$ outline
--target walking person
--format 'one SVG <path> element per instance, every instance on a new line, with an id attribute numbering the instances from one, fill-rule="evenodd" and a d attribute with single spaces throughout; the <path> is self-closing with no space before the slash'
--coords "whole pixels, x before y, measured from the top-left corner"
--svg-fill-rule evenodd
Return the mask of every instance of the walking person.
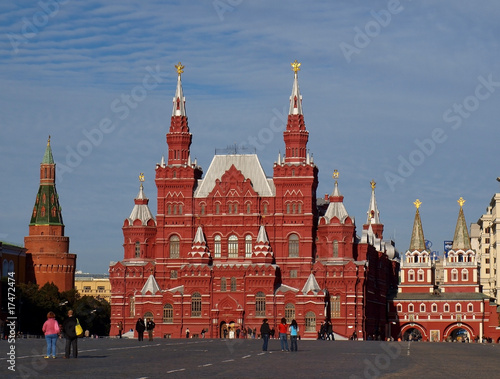
<path id="1" fill-rule="evenodd" d="M 155 327 L 155 324 L 153 320 L 149 318 L 148 317 L 146 325 L 146 329 L 148 333 L 148 335 L 149 341 L 153 341 L 153 331 Z"/>
<path id="2" fill-rule="evenodd" d="M 282 317 L 281 322 L 278 327 L 280 342 L 281 347 L 281 351 L 289 351 L 287 339 L 287 329 L 286 318 Z"/>
<path id="3" fill-rule="evenodd" d="M 56 345 L 58 337 L 60 330 L 58 322 L 56 321 L 54 312 L 50 311 L 47 315 L 47 319 L 43 325 L 42 330 L 44 333 L 47 345 L 47 353 L 45 357 L 46 359 L 52 356 L 55 360 L 56 356 Z"/>
<path id="4" fill-rule="evenodd" d="M 136 323 L 136 324 L 135 328 L 138 334 L 138 341 L 143 341 L 143 337 L 145 329 L 145 325 L 144 320 L 140 317 L 139 317 Z"/>
<path id="5" fill-rule="evenodd" d="M 188 329 L 187 327 L 185 334 L 186 332 L 186 338 L 189 339 L 190 333 L 189 327 Z"/>
<path id="6" fill-rule="evenodd" d="M 289 329 L 290 333 L 291 345 L 291 351 L 298 351 L 297 342 L 298 335 L 299 329 L 298 325 L 295 319 L 293 319 L 290 325 Z"/>
<path id="7" fill-rule="evenodd" d="M 327 330 L 326 337 L 327 340 L 331 340 L 334 341 L 335 339 L 333 332 L 333 327 L 331 321 L 332 320 L 327 320 L 326 325 L 327 325 L 326 330 Z"/>
<path id="8" fill-rule="evenodd" d="M 123 326 L 123 322 L 121 321 L 119 321 L 117 325 L 118 331 L 118 335 L 120 339 L 122 338 Z"/>
<path id="9" fill-rule="evenodd" d="M 262 349 L 263 351 L 267 351 L 268 347 L 268 344 L 271 330 L 270 329 L 267 318 L 266 317 L 263 321 L 261 326 L 260 329 L 261 336 L 263 340 L 263 345 Z"/>
<path id="10" fill-rule="evenodd" d="M 73 317 L 73 310 L 68 310 L 68 316 L 63 322 L 63 329 L 66 341 L 65 350 L 65 358 L 70 358 L 71 350 L 73 350 L 73 357 L 77 359 L 78 353 L 77 342 L 77 338 L 76 329 L 77 321 L 75 317 Z"/>

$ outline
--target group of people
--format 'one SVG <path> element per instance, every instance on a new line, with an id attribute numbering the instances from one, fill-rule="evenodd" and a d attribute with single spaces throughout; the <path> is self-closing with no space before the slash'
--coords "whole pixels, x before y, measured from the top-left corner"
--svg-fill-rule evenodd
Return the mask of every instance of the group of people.
<path id="1" fill-rule="evenodd" d="M 138 334 L 138 341 L 143 341 L 144 331 L 148 331 L 148 337 L 149 341 L 153 341 L 153 331 L 155 327 L 155 323 L 151 318 L 147 318 L 146 322 L 145 323 L 143 318 L 139 317 L 136 323 L 136 324 L 135 328 Z"/>
<path id="2" fill-rule="evenodd" d="M 51 311 L 47 313 L 47 319 L 43 325 L 42 330 L 45 336 L 47 345 L 47 349 L 45 358 L 47 359 L 51 357 L 55 360 L 57 352 L 57 339 L 63 334 L 66 340 L 65 351 L 64 358 L 70 358 L 71 350 L 73 353 L 73 357 L 77 358 L 78 354 L 77 341 L 78 336 L 76 332 L 76 326 L 78 321 L 74 316 L 72 310 L 68 310 L 68 317 L 63 322 L 61 326 L 56 319 L 55 313 Z"/>
<path id="3" fill-rule="evenodd" d="M 299 328 L 295 319 L 293 319 L 289 327 L 286 322 L 286 318 L 283 317 L 278 327 L 281 351 L 283 352 L 286 351 L 298 351 L 297 341 L 299 336 Z M 262 324 L 260 328 L 261 337 L 263 340 L 263 345 L 262 350 L 267 352 L 268 348 L 268 344 L 271 333 L 271 329 L 268 323 L 268 319 L 264 319 Z M 291 345 L 289 350 L 288 345 L 287 335 L 289 331 L 290 337 Z"/>
<path id="4" fill-rule="evenodd" d="M 333 332 L 333 326 L 331 320 L 327 319 L 325 321 L 321 323 L 320 329 L 318 332 L 318 339 L 325 340 L 335 340 L 335 338 Z"/>

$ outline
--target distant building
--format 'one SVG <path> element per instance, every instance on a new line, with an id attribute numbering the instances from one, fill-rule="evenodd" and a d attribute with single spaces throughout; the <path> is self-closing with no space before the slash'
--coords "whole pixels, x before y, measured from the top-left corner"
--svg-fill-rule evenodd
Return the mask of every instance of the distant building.
<path id="1" fill-rule="evenodd" d="M 463 211 L 464 199 L 459 199 L 460 208 L 452 246 L 444 258 L 435 262 L 430 259 L 431 252 L 426 248 L 419 208 L 421 203 L 418 199 L 415 203 L 416 211 L 411 239 L 410 247 L 401 258 L 400 269 L 400 282 L 397 294 L 390 298 L 389 324 L 391 336 L 396 339 L 434 341 L 450 341 L 466 339 L 470 341 L 477 339 L 482 340 L 483 336 L 492 338 L 497 341 L 500 337 L 500 331 L 496 304 L 492 298 L 480 291 L 477 256 L 472 248 Z"/>
<path id="2" fill-rule="evenodd" d="M 98 299 L 104 299 L 110 303 L 111 297 L 111 287 L 109 279 L 109 275 L 105 274 L 92 274 L 76 273 L 75 276 L 75 288 L 81 296 L 90 296 L 94 297 Z"/>
<path id="3" fill-rule="evenodd" d="M 498 258 L 498 253 L 500 250 L 500 193 L 496 193 L 492 198 L 489 205 L 486 209 L 486 213 L 482 215 L 476 223 L 471 225 L 471 231 L 472 243 L 476 246 L 478 253 L 478 260 L 480 264 L 480 284 L 484 293 L 498 301 L 498 297 L 500 288 L 500 261 Z"/>
<path id="4" fill-rule="evenodd" d="M 59 199 L 56 189 L 56 165 L 53 159 L 49 136 L 45 153 L 40 168 L 40 184 L 31 216 L 31 220 L 29 224 L 29 234 L 24 240 L 26 250 L 27 268 L 27 280 L 37 283 L 40 287 L 47 283 L 53 282 L 61 292 L 73 289 L 76 263 L 76 254 L 69 253 L 69 237 L 64 235 L 64 227 Z"/>
<path id="5" fill-rule="evenodd" d="M 294 77 L 286 129 L 283 133 L 285 156 L 280 155 L 274 164 L 272 178 L 266 175 L 256 154 L 244 152 L 236 148 L 217 152 L 203 178 L 201 167 L 191 160 L 190 148 L 192 137 L 188 125 L 181 78 L 183 66 L 178 65 L 178 78 L 170 126 L 167 134 L 168 158 L 156 165 L 157 211 L 156 219 L 149 208 L 143 185 L 143 176 L 131 215 L 123 223 L 124 259 L 110 264 L 112 324 L 122 321 L 126 330 L 133 328 L 138 317 L 153 318 L 156 324 L 155 334 L 164 337 L 183 337 L 187 327 L 194 336 L 205 330 L 209 337 L 223 337 L 231 327 L 258 329 L 266 317 L 274 328 L 282 317 L 299 322 L 302 337 L 316 338 L 322 322 L 330 318 L 338 338 L 347 338 L 355 334 L 358 338 L 385 337 L 387 318 L 387 294 L 397 287 L 398 255 L 392 242 L 383 240 L 383 225 L 380 221 L 373 182 L 367 217 L 361 236 L 357 236 L 354 218 L 347 212 L 336 179 L 331 195 L 317 203 L 318 170 L 307 147 L 309 133 L 305 125 L 298 82 L 299 63 L 293 62 Z"/>

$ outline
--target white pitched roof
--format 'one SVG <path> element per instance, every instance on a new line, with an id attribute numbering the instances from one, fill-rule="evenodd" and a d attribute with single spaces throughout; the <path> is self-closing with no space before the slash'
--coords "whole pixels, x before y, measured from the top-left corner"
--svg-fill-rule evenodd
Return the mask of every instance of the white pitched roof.
<path id="1" fill-rule="evenodd" d="M 275 187 L 272 179 L 267 178 L 258 158 L 256 154 L 231 154 L 227 155 L 215 155 L 208 169 L 204 178 L 198 181 L 198 187 L 194 195 L 195 198 L 202 198 L 207 197 L 214 187 L 217 179 L 221 179 L 222 175 L 233 165 L 242 173 L 244 177 L 250 179 L 254 190 L 261 196 L 267 197 L 271 197 L 275 195 Z"/>
<path id="2" fill-rule="evenodd" d="M 154 295 L 158 292 L 162 292 L 158 284 L 153 275 L 150 275 L 143 287 L 141 291 L 142 295 L 147 295 L 145 294 L 149 292 L 153 295 Z"/>
<path id="3" fill-rule="evenodd" d="M 128 219 L 131 226 L 136 219 L 141 220 L 143 225 L 146 225 L 149 220 L 152 219 L 156 222 L 147 204 L 137 204 L 137 202 L 134 206 L 132 211 Z M 144 193 L 142 184 L 141 184 L 139 192 L 135 199 L 138 200 L 147 200 L 147 199 Z"/>
<path id="4" fill-rule="evenodd" d="M 314 294 L 317 294 L 321 289 L 318 284 L 313 273 L 311 273 L 308 278 L 302 290 L 302 293 L 305 294 L 310 293 L 308 292 L 313 291 Z"/>
<path id="5" fill-rule="evenodd" d="M 337 217 L 341 223 L 344 223 L 345 219 L 349 216 L 342 201 L 331 201 L 329 204 L 324 216 L 328 223 L 333 217 Z M 334 189 L 331 195 L 333 197 L 338 197 L 342 196 L 338 188 L 337 180 L 335 181 Z"/>

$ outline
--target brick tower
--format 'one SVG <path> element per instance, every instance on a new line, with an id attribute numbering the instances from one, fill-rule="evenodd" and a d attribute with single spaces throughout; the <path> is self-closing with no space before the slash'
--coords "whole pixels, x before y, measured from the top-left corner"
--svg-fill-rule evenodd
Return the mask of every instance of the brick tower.
<path id="1" fill-rule="evenodd" d="M 25 247 L 27 251 L 27 272 L 28 280 L 35 282 L 41 286 L 47 283 L 53 282 L 58 287 L 59 291 L 66 291 L 73 288 L 76 262 L 76 254 L 69 254 L 69 237 L 64 236 L 64 226 L 58 197 L 55 185 L 55 164 L 53 159 L 49 136 L 45 153 L 40 168 L 40 184 L 32 214 L 29 226 L 29 236 L 25 236 Z"/>

